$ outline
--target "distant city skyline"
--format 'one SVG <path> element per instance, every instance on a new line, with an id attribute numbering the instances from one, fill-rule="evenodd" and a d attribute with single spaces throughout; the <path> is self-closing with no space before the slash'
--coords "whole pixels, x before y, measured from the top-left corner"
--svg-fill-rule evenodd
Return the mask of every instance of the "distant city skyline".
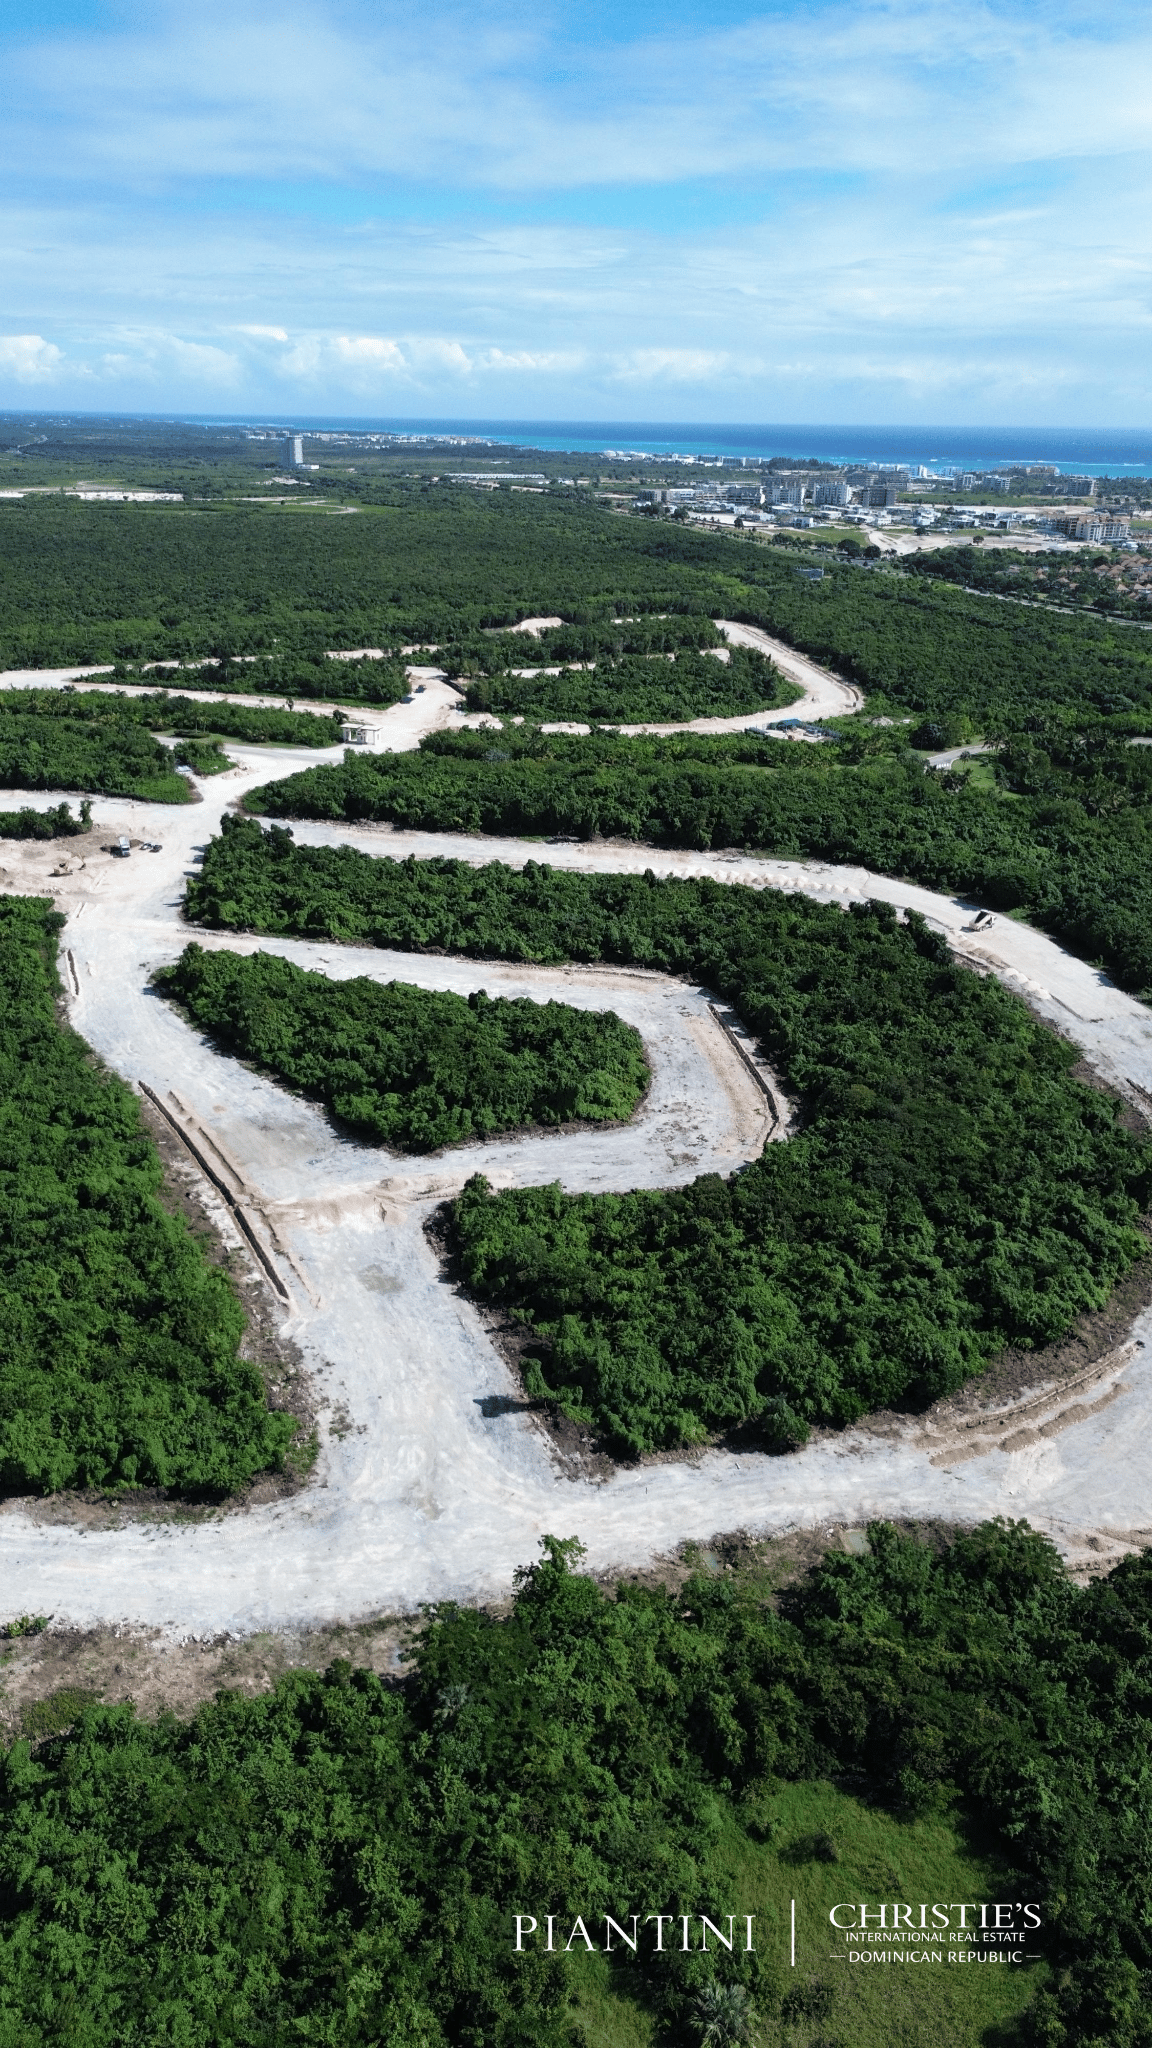
<path id="1" fill-rule="evenodd" d="M 125 0 L 8 0 L 0 40 L 8 87 L 3 132 L 0 406 L 95 410 L 449 416 L 457 420 L 672 418 L 684 423 L 858 419 L 893 428 L 936 417 L 963 427 L 1152 428 L 1149 142 L 1152 125 L 1152 23 L 1133 0 L 1106 0 L 1089 12 L 1055 0 L 866 0 L 850 11 L 830 0 L 713 1 L 706 14 L 682 0 L 490 5 L 479 18 L 438 0 L 414 19 L 391 0 L 207 0 L 197 11 Z"/>

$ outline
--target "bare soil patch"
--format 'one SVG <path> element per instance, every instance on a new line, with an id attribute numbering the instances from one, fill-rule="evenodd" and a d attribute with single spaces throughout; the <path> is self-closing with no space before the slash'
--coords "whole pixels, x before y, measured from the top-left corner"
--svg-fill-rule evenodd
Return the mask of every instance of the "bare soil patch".
<path id="1" fill-rule="evenodd" d="M 398 1683 L 412 1666 L 413 1617 L 383 1615 L 361 1623 L 177 1641 L 161 1632 L 129 1628 L 86 1631 L 48 1628 L 37 1634 L 0 1641 L 0 1742 L 26 1736 L 34 1742 L 65 1731 L 86 1704 L 132 1704 L 143 1719 L 154 1719 L 166 1711 L 184 1719 L 223 1691 L 253 1698 L 269 1692 L 291 1671 L 322 1672 L 339 1659 Z M 687 1542 L 641 1571 L 623 1568 L 595 1575 L 605 1592 L 625 1584 L 677 1593 L 698 1572 L 756 1580 L 764 1603 L 774 1609 L 786 1604 L 787 1591 L 814 1570 L 830 1550 L 859 1554 L 867 1538 L 861 1528 L 829 1524 L 816 1529 L 799 1529 L 772 1539 L 754 1539 L 742 1530 L 719 1532 L 703 1542 Z M 897 1528 L 939 1552 L 961 1532 L 958 1523 L 931 1521 L 897 1521 Z M 507 1614 L 511 1601 L 482 1602 L 485 1613 Z"/>
<path id="2" fill-rule="evenodd" d="M 597 1582 L 607 1589 L 624 1584 L 658 1588 L 677 1594 L 689 1578 L 702 1572 L 710 1576 L 738 1575 L 758 1582 L 766 1605 L 778 1608 L 787 1591 L 815 1570 L 830 1551 L 857 1556 L 869 1554 L 864 1526 L 828 1522 L 813 1528 L 799 1528 L 771 1538 L 758 1538 L 741 1529 L 717 1532 L 704 1541 L 688 1541 L 643 1571 L 621 1568 L 597 1575 Z M 963 1524 L 936 1518 L 920 1520 L 885 1517 L 900 1533 L 940 1553 L 963 1532 Z"/>
<path id="3" fill-rule="evenodd" d="M 355 1626 L 336 1624 L 323 1628 L 177 1642 L 157 1631 L 104 1629 L 88 1631 L 54 1629 L 0 1643 L 0 1733 L 7 1742 L 25 1733 L 34 1740 L 64 1731 L 84 1705 L 132 1703 L 143 1718 L 154 1719 L 166 1711 L 185 1718 L 223 1690 L 251 1697 L 269 1692 L 286 1673 L 296 1669 L 321 1672 L 338 1658 L 396 1681 L 404 1674 L 402 1655 L 410 1630 L 402 1618 L 384 1616 Z"/>

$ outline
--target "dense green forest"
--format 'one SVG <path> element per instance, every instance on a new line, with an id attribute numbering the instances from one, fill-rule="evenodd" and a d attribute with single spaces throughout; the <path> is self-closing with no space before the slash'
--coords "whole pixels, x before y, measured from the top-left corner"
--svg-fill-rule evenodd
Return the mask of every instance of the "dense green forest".
<path id="1" fill-rule="evenodd" d="M 339 743 L 342 721 L 338 713 L 323 715 L 280 708 L 205 701 L 160 689 L 132 695 L 128 691 L 34 688 L 0 691 L 0 739 L 6 718 L 27 716 L 101 725 L 131 723 L 182 738 L 213 734 L 254 744 L 295 745 L 320 748 Z"/>
<path id="2" fill-rule="evenodd" d="M 472 1290 L 508 1308 L 534 1330 L 537 1354 L 525 1366 L 529 1390 L 591 1423 L 618 1451 L 641 1451 L 748 1424 L 780 1446 L 800 1440 L 811 1422 L 841 1422 L 882 1405 L 930 1400 L 962 1383 L 1002 1343 L 1043 1344 L 1065 1329 L 1080 1309 L 1101 1302 L 1141 1245 L 1132 1225 L 1149 1192 L 1152 1158 L 1117 1126 L 1113 1103 L 1067 1078 L 1075 1055 L 997 985 L 966 972 L 918 919 L 902 925 L 884 904 L 837 908 L 727 884 L 456 863 L 377 860 L 348 849 L 297 848 L 283 829 L 230 819 L 187 888 L 187 915 L 209 925 L 365 939 L 393 947 L 534 960 L 600 959 L 651 966 L 703 983 L 733 1002 L 802 1106 L 800 1130 L 729 1181 L 709 1176 L 680 1191 L 570 1198 L 552 1186 L 493 1196 L 481 1180 L 470 1182 L 452 1216 L 457 1259 Z"/>
<path id="3" fill-rule="evenodd" d="M 133 796 L 153 802 L 179 804 L 190 800 L 187 781 L 177 773 L 174 753 L 134 719 L 113 716 L 97 721 L 6 709 L 0 710 L 0 788 L 77 791 L 95 794 Z"/>
<path id="4" fill-rule="evenodd" d="M 662 615 L 590 618 L 526 632 L 491 630 L 437 649 L 437 661 L 449 677 L 458 679 L 503 675 L 507 670 L 529 665 L 563 665 L 724 647 L 727 643 L 709 614 L 673 612 Z"/>
<path id="5" fill-rule="evenodd" d="M 911 574 L 949 582 L 967 588 L 1049 605 L 1087 607 L 1108 614 L 1152 621 L 1152 579 L 1147 558 L 1117 556 L 1107 549 L 1093 555 L 1082 551 L 990 549 L 968 545 L 927 550 L 907 558 L 902 565 Z"/>
<path id="6" fill-rule="evenodd" d="M 295 1428 L 292 1418 L 267 1411 L 259 1372 L 237 1354 L 244 1316 L 225 1273 L 209 1264 L 181 1221 L 157 1200 L 162 1168 L 132 1095 L 118 1079 L 97 1069 L 83 1042 L 56 1020 L 55 934 L 63 923 L 45 899 L 0 898 L 0 1184 L 4 1221 L 0 1263 L 0 1484 L 11 1493 L 82 1487 L 162 1486 L 176 1493 L 227 1493 L 263 1469 L 280 1465 Z"/>
<path id="7" fill-rule="evenodd" d="M 1144 996 L 1152 992 L 1152 749 L 1134 746 L 1103 724 L 1033 721 L 988 768 L 929 774 L 903 733 L 858 719 L 837 722 L 837 744 L 800 745 L 762 734 L 671 736 L 663 739 L 545 734 L 530 728 L 432 734 L 414 754 L 353 756 L 254 790 L 245 800 L 247 809 L 275 816 L 389 820 L 398 826 L 474 833 L 604 837 L 691 848 L 742 847 L 777 856 L 859 864 L 939 890 L 960 892 L 996 909 L 1023 913 L 1073 951 L 1104 965 L 1120 984 Z M 923 745 L 942 743 L 939 730 L 928 721 L 911 735 Z"/>
<path id="8" fill-rule="evenodd" d="M 338 982 L 270 954 L 240 956 L 191 944 L 175 965 L 157 972 L 154 982 L 222 1047 L 325 1102 L 357 1135 L 400 1151 L 424 1152 L 522 1127 L 625 1119 L 633 1113 L 649 1079 L 640 1035 L 610 1012 L 588 1012 L 557 1003 L 427 991 L 401 982 L 382 984 L 365 976 Z"/>
<path id="9" fill-rule="evenodd" d="M 181 740 L 173 748 L 174 759 L 178 764 L 190 767 L 197 776 L 205 777 L 224 772 L 234 765 L 225 753 L 219 740 L 208 737 Z"/>
<path id="10" fill-rule="evenodd" d="M 487 676 L 469 684 L 466 695 L 467 708 L 544 719 L 635 722 L 679 722 L 696 718 L 736 716 L 789 704 L 803 693 L 785 680 L 761 653 L 736 646 L 725 663 L 709 652 L 680 651 L 676 656 L 623 656 L 616 660 L 600 659 L 593 669 L 564 668 L 557 674 Z"/>
<path id="11" fill-rule="evenodd" d="M 234 659 L 226 651 L 206 662 L 184 666 L 178 680 L 187 688 L 242 694 L 279 696 L 386 708 L 406 696 L 409 686 L 406 664 L 398 658 L 368 657 L 338 661 L 331 659 L 321 645 L 305 646 L 293 650 Z M 144 666 L 116 662 L 112 678 L 140 685 L 153 681 L 153 671 Z"/>
<path id="12" fill-rule="evenodd" d="M 160 691 L 136 698 L 127 694 L 33 689 L 0 692 L 0 787 L 86 791 L 96 794 L 133 796 L 156 802 L 181 803 L 190 800 L 186 780 L 175 771 L 182 762 L 202 776 L 220 772 L 231 765 L 216 736 L 249 742 L 324 748 L 340 742 L 340 719 L 259 706 L 201 702 Z M 47 836 L 20 823 L 18 829 L 0 836 Z M 178 741 L 172 748 L 153 736 L 158 727 Z M 22 822 L 31 814 L 6 814 Z"/>
<path id="13" fill-rule="evenodd" d="M 593 1974 L 671 2048 L 700 2042 L 708 2013 L 750 2011 L 780 2039 L 866 2048 L 900 2038 L 958 2048 L 1150 2048 L 1147 1836 L 1152 1825 L 1152 1563 L 1146 1553 L 1082 1589 L 1070 1582 L 1051 1546 L 1022 1524 L 992 1523 L 937 1551 L 874 1523 L 869 1557 L 834 1556 L 780 1597 L 762 1564 L 701 1569 L 673 1591 L 624 1583 L 608 1595 L 576 1569 L 580 1546 L 551 1539 L 502 1614 L 437 1607 L 419 1625 L 407 1677 L 394 1685 L 344 1664 L 289 1676 L 264 1698 L 224 1694 L 189 1721 L 140 1722 L 129 1707 L 88 1707 L 70 1734 L 8 1751 L 0 1775 L 0 2041 L 18 2044 L 275 2048 L 288 2038 L 343 2048 L 572 2048 L 606 2039 L 579 2019 Z M 1038 1903 L 1043 1924 L 1027 1943 L 1049 1967 L 940 1973 L 969 1983 L 964 2012 L 953 1984 L 893 1983 L 899 1972 L 836 1972 L 814 1926 L 815 1974 L 787 1969 L 787 1895 L 805 1891 L 824 1859 L 839 1863 L 826 1898 L 982 1898 Z M 982 1890 L 917 1890 L 916 1847 L 949 1812 L 985 1861 Z M 631 1927 L 630 1914 L 688 1914 L 691 1948 L 613 1945 L 611 1959 L 561 1947 L 578 1914 L 601 1952 L 607 1914 Z M 849 1839 L 796 1834 L 797 1795 L 831 1777 L 858 1794 L 824 1801 L 859 1833 L 885 1844 L 865 1886 Z M 723 1926 L 756 1906 L 755 1951 L 700 1948 L 700 1914 Z M 513 1950 L 515 1913 L 556 1920 L 557 1948 Z M 1014 2025 L 1001 2001 L 1032 1993 L 1031 2009 Z"/>
<path id="14" fill-rule="evenodd" d="M 578 626 L 665 612 L 738 618 L 763 626 L 849 675 L 870 693 L 906 709 L 1012 723 L 1044 707 L 1152 712 L 1152 641 L 1127 626 L 1018 608 L 923 577 L 831 558 L 819 584 L 801 578 L 790 551 L 667 523 L 621 517 L 580 493 L 479 493 L 399 480 L 383 485 L 353 518 L 317 518 L 261 506 L 160 507 L 86 504 L 53 497 L 0 504 L 0 539 L 7 573 L 0 597 L 0 666 L 260 655 L 282 663 L 285 694 L 306 694 L 291 678 L 329 648 L 470 642 L 486 627 L 508 627 L 524 616 L 557 615 Z M 354 689 L 356 664 L 348 664 L 339 692 Z"/>
<path id="15" fill-rule="evenodd" d="M 851 678 L 868 692 L 873 712 L 883 705 L 931 714 L 962 713 L 983 729 L 1009 730 L 1036 713 L 1067 706 L 1078 715 L 1136 711 L 1152 724 L 1152 640 L 1128 627 L 1015 607 L 939 584 L 860 566 L 830 566 L 819 584 L 802 580 L 768 550 L 756 551 L 744 610 L 733 615 L 764 626 Z"/>

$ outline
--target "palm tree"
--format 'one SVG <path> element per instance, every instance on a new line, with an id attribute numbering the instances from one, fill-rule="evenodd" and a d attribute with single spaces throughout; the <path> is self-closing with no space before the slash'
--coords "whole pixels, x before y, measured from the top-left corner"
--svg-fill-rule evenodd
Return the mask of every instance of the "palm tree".
<path id="1" fill-rule="evenodd" d="M 736 2048 L 751 2041 L 753 2010 L 747 1989 L 738 1982 L 719 1982 L 714 1980 L 705 1986 L 696 1999 L 693 2022 L 703 2048 Z"/>

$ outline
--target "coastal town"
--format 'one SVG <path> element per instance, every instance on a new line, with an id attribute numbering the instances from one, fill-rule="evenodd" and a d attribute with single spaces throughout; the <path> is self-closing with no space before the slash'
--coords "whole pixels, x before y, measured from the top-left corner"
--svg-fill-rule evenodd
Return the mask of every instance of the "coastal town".
<path id="1" fill-rule="evenodd" d="M 1053 466 L 1023 465 L 1003 471 L 952 472 L 884 465 L 870 468 L 804 469 L 681 485 L 663 484 L 638 491 L 636 509 L 726 524 L 811 530 L 826 527 L 892 529 L 906 537 L 929 536 L 935 539 L 980 530 L 1011 536 L 1014 545 L 1086 543 L 1137 552 L 1143 538 L 1152 544 L 1152 509 L 1137 496 L 1089 475 L 1063 474 Z"/>

